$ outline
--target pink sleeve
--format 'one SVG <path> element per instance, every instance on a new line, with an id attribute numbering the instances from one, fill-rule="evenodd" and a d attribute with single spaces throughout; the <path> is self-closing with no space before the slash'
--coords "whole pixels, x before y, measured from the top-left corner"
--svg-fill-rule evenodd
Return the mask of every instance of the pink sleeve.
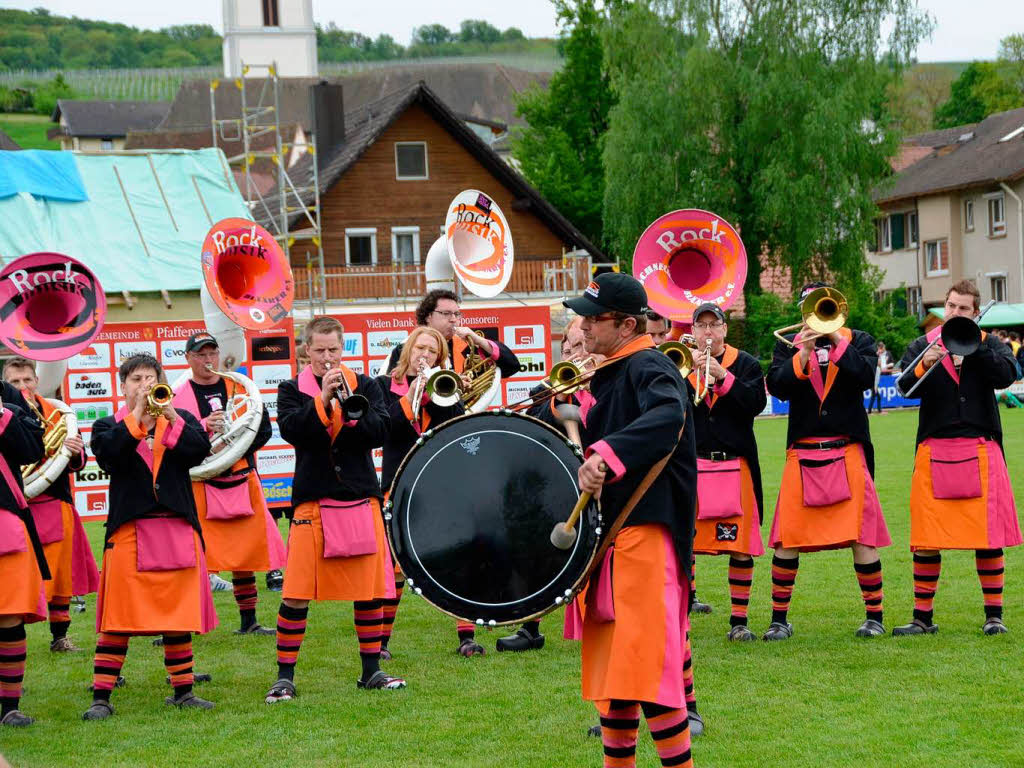
<path id="1" fill-rule="evenodd" d="M 838 363 L 838 361 L 846 350 L 850 343 L 850 339 L 843 337 L 837 346 L 832 349 L 829 356 L 829 360 L 834 363 Z"/>
<path id="2" fill-rule="evenodd" d="M 184 418 L 178 415 L 173 425 L 168 429 L 164 433 L 162 440 L 163 445 L 172 450 L 176 445 L 184 428 Z"/>
<path id="3" fill-rule="evenodd" d="M 585 453 L 587 458 L 596 453 L 602 457 L 612 474 L 612 481 L 620 479 L 626 473 L 626 468 L 609 444 L 603 440 L 595 443 L 588 448 Z"/>
<path id="4" fill-rule="evenodd" d="M 722 383 L 716 387 L 715 392 L 720 396 L 726 395 L 731 389 L 735 381 L 735 377 L 731 372 L 727 371 L 724 379 Z"/>
<path id="5" fill-rule="evenodd" d="M 499 358 L 500 354 L 500 350 L 497 344 L 489 340 L 485 339 L 487 343 L 490 356 L 495 363 Z"/>
<path id="6" fill-rule="evenodd" d="M 9 408 L 5 408 L 3 412 L 2 416 L 0 416 L 0 435 L 2 435 L 5 430 L 13 417 L 13 411 Z"/>

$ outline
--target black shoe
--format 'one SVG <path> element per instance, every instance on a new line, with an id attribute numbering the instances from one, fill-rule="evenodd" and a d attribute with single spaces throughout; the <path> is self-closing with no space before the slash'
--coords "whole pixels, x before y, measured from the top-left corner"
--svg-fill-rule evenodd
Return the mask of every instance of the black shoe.
<path id="1" fill-rule="evenodd" d="M 885 629 L 882 623 L 876 620 L 870 619 L 866 619 L 862 624 L 855 632 L 856 637 L 870 638 L 885 635 Z"/>
<path id="2" fill-rule="evenodd" d="M 162 647 L 164 644 L 164 640 L 163 636 L 157 636 L 152 642 L 153 647 Z"/>
<path id="3" fill-rule="evenodd" d="M 1008 629 L 1005 625 L 1000 617 L 996 616 L 987 619 L 982 628 L 983 633 L 986 635 L 993 635 L 1004 634 L 1008 632 Z"/>
<path id="4" fill-rule="evenodd" d="M 513 635 L 497 639 L 496 648 L 497 652 L 512 651 L 517 652 L 543 648 L 545 640 L 544 634 L 532 635 L 526 628 L 521 628 Z"/>
<path id="5" fill-rule="evenodd" d="M 691 606 L 691 612 L 699 614 L 711 614 L 713 611 L 712 605 L 702 602 L 695 596 Z"/>
<path id="6" fill-rule="evenodd" d="M 280 569 L 277 569 L 266 572 L 266 585 L 268 590 L 276 592 L 282 591 L 284 578 L 283 573 Z"/>
<path id="7" fill-rule="evenodd" d="M 756 640 L 756 635 L 745 625 L 736 625 L 731 628 L 726 638 L 731 641 L 752 641 Z"/>
<path id="8" fill-rule="evenodd" d="M 297 696 L 297 692 L 293 681 L 283 678 L 276 681 L 268 692 L 265 697 L 265 703 L 271 704 L 283 701 L 289 701 Z"/>
<path id="9" fill-rule="evenodd" d="M 171 696 L 165 698 L 165 703 L 179 708 L 192 708 L 209 710 L 214 708 L 214 703 L 196 696 L 192 691 L 188 691 L 179 697 Z"/>
<path id="10" fill-rule="evenodd" d="M 765 641 L 777 641 L 791 638 L 793 633 L 793 625 L 789 623 L 772 622 L 762 638 Z"/>
<path id="11" fill-rule="evenodd" d="M 704 723 L 699 713 L 695 709 L 688 711 L 688 723 L 691 737 L 695 738 L 701 736 L 704 732 Z"/>
<path id="12" fill-rule="evenodd" d="M 485 655 L 485 649 L 473 638 L 466 638 L 460 642 L 460 644 L 456 650 L 456 653 L 464 657 L 482 656 Z"/>
<path id="13" fill-rule="evenodd" d="M 389 661 L 393 658 L 391 653 L 387 646 L 382 646 L 380 653 L 380 661 Z"/>
<path id="14" fill-rule="evenodd" d="M 118 675 L 115 682 L 115 688 L 120 688 L 126 686 L 126 679 L 122 675 Z M 88 692 L 94 692 L 94 684 L 90 683 L 87 687 Z M 169 683 L 169 676 L 168 681 Z"/>
<path id="15" fill-rule="evenodd" d="M 361 679 L 357 680 L 357 688 L 369 690 L 395 690 L 407 687 L 406 681 L 402 678 L 390 676 L 385 673 L 381 670 L 378 670 L 365 681 Z"/>
<path id="16" fill-rule="evenodd" d="M 589 736 L 600 738 L 602 737 L 602 732 L 601 725 L 600 724 L 589 727 L 587 734 Z"/>
<path id="17" fill-rule="evenodd" d="M 938 630 L 938 626 L 934 624 L 927 625 L 919 619 L 915 618 L 908 624 L 895 627 L 892 631 L 892 636 L 908 636 L 928 634 L 935 634 Z"/>
<path id="18" fill-rule="evenodd" d="M 24 714 L 19 710 L 15 709 L 8 712 L 0 721 L 0 725 L 12 727 L 26 727 L 34 723 L 34 718 Z"/>
<path id="19" fill-rule="evenodd" d="M 239 635 L 260 635 L 265 636 L 276 635 L 276 629 L 263 627 L 257 621 L 245 627 L 234 631 L 234 634 Z"/>
<path id="20" fill-rule="evenodd" d="M 102 699 L 95 699 L 90 706 L 85 712 L 82 717 L 83 720 L 99 720 L 106 719 L 114 714 L 114 710 L 109 701 Z"/>

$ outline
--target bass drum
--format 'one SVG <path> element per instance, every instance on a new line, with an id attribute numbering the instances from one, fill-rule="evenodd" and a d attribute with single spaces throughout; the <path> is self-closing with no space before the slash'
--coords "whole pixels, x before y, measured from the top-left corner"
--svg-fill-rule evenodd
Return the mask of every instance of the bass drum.
<path id="1" fill-rule="evenodd" d="M 594 557 L 600 536 L 602 518 L 594 502 L 582 514 L 575 544 L 568 550 L 556 549 L 549 540 L 554 524 L 565 521 L 578 499 L 577 472 L 582 460 L 578 449 L 559 432 L 536 418 L 506 411 L 465 414 L 423 434 L 406 457 L 395 478 L 384 513 L 392 550 L 410 588 L 444 613 L 479 625 L 496 626 L 537 618 L 565 603 L 576 592 Z"/>

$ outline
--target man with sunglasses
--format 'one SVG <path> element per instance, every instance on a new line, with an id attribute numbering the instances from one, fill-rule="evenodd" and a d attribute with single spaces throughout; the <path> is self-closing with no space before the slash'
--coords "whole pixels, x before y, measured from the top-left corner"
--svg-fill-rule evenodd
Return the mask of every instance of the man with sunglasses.
<path id="1" fill-rule="evenodd" d="M 502 343 L 490 340 L 461 324 L 462 317 L 457 295 L 448 289 L 435 289 L 428 292 L 416 307 L 415 314 L 416 325 L 432 328 L 440 332 L 447 342 L 453 371 L 463 374 L 470 341 L 484 354 L 494 360 L 503 378 L 507 379 L 519 372 L 521 366 L 518 357 Z M 390 373 L 397 364 L 404 345 L 400 344 L 393 349 L 388 362 L 386 373 Z"/>

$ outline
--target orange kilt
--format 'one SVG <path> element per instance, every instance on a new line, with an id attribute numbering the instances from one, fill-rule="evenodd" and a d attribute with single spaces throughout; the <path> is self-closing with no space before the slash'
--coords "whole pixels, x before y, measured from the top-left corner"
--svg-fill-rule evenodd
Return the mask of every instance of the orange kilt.
<path id="1" fill-rule="evenodd" d="M 324 540 L 319 501 L 304 502 L 296 507 L 288 539 L 283 598 L 298 600 L 363 601 L 396 597 L 394 568 L 381 514 L 379 499 L 370 499 L 373 511 L 374 528 L 377 548 L 375 553 L 348 557 L 324 558 Z"/>
<path id="2" fill-rule="evenodd" d="M 86 595 L 97 591 L 98 575 L 94 559 L 83 529 L 81 521 L 74 507 L 66 502 L 60 501 L 62 522 L 63 538 L 59 541 L 43 545 L 44 553 L 53 579 L 44 582 L 45 597 L 48 602 L 55 596 L 69 597 L 73 595 Z M 82 549 L 76 553 L 76 546 Z"/>
<path id="3" fill-rule="evenodd" d="M 268 510 L 259 477 L 252 471 L 247 478 L 250 504 L 255 513 L 247 516 L 224 520 L 207 520 L 206 484 L 200 480 L 192 483 L 193 493 L 206 547 L 207 565 L 211 572 L 230 571 L 258 572 L 284 568 L 285 548 L 276 524 Z"/>
<path id="4" fill-rule="evenodd" d="M 218 622 L 211 595 L 206 562 L 199 535 L 193 531 L 193 539 L 196 550 L 196 566 L 171 570 L 140 572 L 137 567 L 137 542 L 135 521 L 130 521 L 119 527 L 110 537 L 104 551 L 97 605 L 97 631 L 143 634 L 153 634 L 193 632 L 203 634 L 215 628 Z"/>
<path id="5" fill-rule="evenodd" d="M 760 556 L 765 552 L 761 538 L 759 512 L 748 462 L 740 457 L 740 478 L 741 506 L 736 515 L 729 517 L 700 520 L 700 500 L 698 495 L 694 550 L 695 554 L 704 554 L 715 555 L 733 553 Z"/>
<path id="6" fill-rule="evenodd" d="M 614 541 L 611 569 L 614 621 L 597 621 L 596 610 L 584 610 L 582 618 L 582 697 L 595 702 L 600 711 L 607 712 L 611 699 L 651 702 L 671 707 L 684 707 L 684 695 L 682 679 L 684 638 L 688 625 L 686 610 L 687 587 L 669 531 L 663 525 L 639 525 L 622 529 Z M 595 590 L 599 573 L 595 572 L 589 588 Z"/>
<path id="7" fill-rule="evenodd" d="M 977 438 L 961 438 L 942 440 L 930 438 L 919 445 L 916 453 L 910 500 L 911 528 L 911 550 L 971 549 L 995 549 L 1021 545 L 1022 538 L 1012 491 L 1002 450 L 994 441 Z M 936 498 L 933 485 L 932 462 L 932 449 L 935 442 L 964 446 L 963 457 L 976 457 L 977 474 L 973 481 L 980 482 L 980 495 L 973 498 Z M 943 470 L 960 474 L 953 483 L 964 481 L 964 476 L 975 468 L 955 463 L 943 465 Z"/>
<path id="8" fill-rule="evenodd" d="M 20 539 L 24 544 L 24 551 L 11 553 L 0 556 L 0 583 L 3 587 L 0 591 L 0 616 L 15 616 L 27 623 L 43 621 L 48 617 L 42 577 L 32 549 L 25 524 L 11 511 L 0 509 L 0 542 L 6 547 Z"/>
<path id="9" fill-rule="evenodd" d="M 848 547 L 855 543 L 873 547 L 882 547 L 892 545 L 872 478 L 867 469 L 862 446 L 853 442 L 846 444 L 844 452 L 846 474 L 851 498 L 826 506 L 809 506 L 804 503 L 803 482 L 797 449 L 790 447 L 787 451 L 781 486 L 770 535 L 770 546 L 810 551 Z"/>

